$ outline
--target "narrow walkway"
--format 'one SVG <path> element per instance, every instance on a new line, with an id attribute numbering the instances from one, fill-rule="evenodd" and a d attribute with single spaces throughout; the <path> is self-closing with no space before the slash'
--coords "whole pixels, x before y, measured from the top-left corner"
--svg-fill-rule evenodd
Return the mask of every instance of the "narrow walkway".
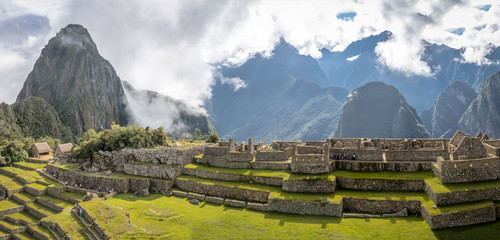
<path id="1" fill-rule="evenodd" d="M 93 239 L 101 240 L 105 240 L 104 239 L 95 229 L 91 227 L 91 223 L 84 217 L 80 217 L 75 211 L 71 211 L 71 214 L 74 214 L 76 217 L 78 219 L 83 223 L 92 234 L 94 238 Z"/>

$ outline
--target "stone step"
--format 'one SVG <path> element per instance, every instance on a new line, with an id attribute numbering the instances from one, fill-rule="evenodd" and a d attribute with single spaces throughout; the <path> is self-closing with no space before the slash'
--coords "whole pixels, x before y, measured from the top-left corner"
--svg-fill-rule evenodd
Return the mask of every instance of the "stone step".
<path id="1" fill-rule="evenodd" d="M 41 204 L 42 205 L 55 211 L 60 212 L 64 210 L 65 209 L 73 207 L 73 203 L 47 195 L 43 195 L 36 198 L 36 202 Z"/>
<path id="2" fill-rule="evenodd" d="M 11 198 L 17 202 L 18 202 L 25 205 L 26 204 L 30 203 L 35 201 L 36 198 L 37 197 L 26 192 L 20 192 L 12 195 Z"/>
<path id="3" fill-rule="evenodd" d="M 21 233 L 26 231 L 27 227 L 22 225 L 14 224 L 6 220 L 0 220 L 0 229 L 2 229 L 2 230 L 10 233 L 13 234 Z"/>
<path id="4" fill-rule="evenodd" d="M 39 223 L 39 219 L 25 211 L 23 211 L 21 212 L 12 214 L 5 216 L 5 219 L 10 222 L 17 225 L 21 225 L 28 226 L 32 225 L 37 224 Z"/>
<path id="5" fill-rule="evenodd" d="M 40 240 L 44 240 L 57 239 L 49 229 L 40 224 L 36 224 L 29 227 L 28 228 L 28 232 L 36 238 Z"/>
<path id="6" fill-rule="evenodd" d="M 14 240 L 36 240 L 36 238 L 32 235 L 26 231 L 26 232 L 14 234 L 13 237 Z"/>
<path id="7" fill-rule="evenodd" d="M 27 203 L 26 208 L 27 212 L 35 216 L 36 217 L 41 219 L 47 217 L 47 216 L 51 216 L 55 214 L 57 214 L 57 212 L 40 204 L 41 203 L 33 202 L 28 204 Z"/>
<path id="8" fill-rule="evenodd" d="M 91 239 L 94 239 L 99 240 L 103 239 L 98 233 L 92 226 L 92 223 L 88 222 L 88 220 L 84 217 L 79 217 L 77 213 L 74 211 L 72 211 L 71 214 L 77 219 L 83 223 L 87 229 L 86 234 L 89 235 L 90 235 Z"/>

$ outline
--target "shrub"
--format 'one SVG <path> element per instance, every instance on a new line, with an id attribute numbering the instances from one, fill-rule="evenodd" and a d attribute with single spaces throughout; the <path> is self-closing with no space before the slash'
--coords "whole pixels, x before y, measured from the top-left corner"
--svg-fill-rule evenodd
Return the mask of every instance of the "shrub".
<path id="1" fill-rule="evenodd" d="M 210 143 L 215 143 L 219 142 L 219 137 L 218 135 L 215 131 L 211 133 L 208 138 L 207 142 Z"/>

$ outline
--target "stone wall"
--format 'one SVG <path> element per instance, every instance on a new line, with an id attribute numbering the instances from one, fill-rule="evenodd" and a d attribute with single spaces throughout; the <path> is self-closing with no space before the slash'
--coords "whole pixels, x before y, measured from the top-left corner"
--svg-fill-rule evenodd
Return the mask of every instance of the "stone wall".
<path id="1" fill-rule="evenodd" d="M 371 172 L 385 171 L 396 172 L 411 172 L 428 171 L 432 169 L 433 162 L 373 162 L 353 160 L 335 160 L 336 169 L 352 171 Z"/>
<path id="2" fill-rule="evenodd" d="M 224 197 L 246 201 L 261 202 L 268 202 L 269 192 L 262 191 L 256 190 L 245 189 L 228 187 L 224 186 L 212 185 L 194 182 L 182 180 L 178 178 L 175 181 L 175 186 L 186 191 L 204 194 L 213 196 Z"/>
<path id="3" fill-rule="evenodd" d="M 432 170 L 442 183 L 461 183 L 466 182 L 481 181 L 494 180 L 500 178 L 500 158 L 490 155 L 490 157 L 481 159 L 461 160 L 455 160 L 451 161 L 440 158 L 438 159 L 437 166 L 433 166 Z"/>
<path id="4" fill-rule="evenodd" d="M 266 208 L 267 211 L 272 211 L 276 212 L 297 214 L 308 215 L 319 215 L 339 217 L 342 215 L 342 203 L 338 204 L 332 203 L 327 201 L 323 202 L 313 201 L 303 201 L 282 199 L 278 199 L 270 198 Z"/>
<path id="5" fill-rule="evenodd" d="M 292 149 L 290 148 L 288 148 L 283 151 L 257 151 L 255 158 L 255 161 L 284 161 L 288 160 L 291 156 L 292 154 Z"/>
<path id="6" fill-rule="evenodd" d="M 133 163 L 125 163 L 124 166 L 123 172 L 127 174 L 139 176 L 150 177 L 164 179 L 173 179 L 181 174 L 182 170 L 178 165 L 153 164 L 146 164 L 138 162 Z"/>
<path id="7" fill-rule="evenodd" d="M 94 159 L 92 163 L 88 162 L 83 162 L 83 167 L 88 171 L 93 172 L 109 170 L 116 172 L 125 172 L 126 169 L 129 173 L 135 171 L 144 175 L 165 176 L 172 179 L 182 172 L 181 168 L 192 162 L 194 156 L 202 154 L 205 148 L 210 145 L 207 144 L 186 149 L 174 147 L 166 147 L 150 149 L 132 149 L 126 148 L 119 151 L 108 152 L 104 151 L 100 151 L 94 154 Z M 147 167 L 145 166 L 154 166 L 152 165 L 162 166 L 157 168 Z M 159 171 L 159 168 L 168 172 L 164 173 Z M 177 168 L 176 170 L 168 168 Z"/>
<path id="8" fill-rule="evenodd" d="M 301 192 L 322 193 L 333 193 L 335 190 L 336 184 L 335 180 L 321 179 L 304 179 L 300 180 L 284 180 L 283 183 L 282 190 L 288 192 Z"/>
<path id="9" fill-rule="evenodd" d="M 372 150 L 366 150 L 360 149 L 362 150 L 350 149 L 339 149 L 334 148 L 330 149 L 330 159 L 336 159 L 335 155 L 343 154 L 350 155 L 355 154 L 356 160 L 357 161 L 381 161 L 383 160 L 382 155 L 382 151 Z"/>
<path id="10" fill-rule="evenodd" d="M 291 166 L 291 171 L 297 173 L 303 173 L 316 174 L 327 173 L 333 171 L 335 166 L 332 162 L 321 159 L 319 159 L 320 157 L 321 156 L 302 155 L 298 156 L 294 156 L 292 159 Z M 292 160 L 295 158 L 299 159 L 296 161 Z"/>
<path id="11" fill-rule="evenodd" d="M 173 185 L 173 180 L 169 180 L 141 178 L 117 178 L 105 176 L 92 175 L 88 175 L 76 171 L 72 171 L 49 164 L 46 167 L 48 173 L 67 183 L 66 189 L 75 189 L 69 186 L 78 185 L 89 186 L 94 188 L 101 187 L 102 191 L 110 190 L 112 189 L 117 192 L 121 193 L 132 192 L 134 193 L 141 190 L 146 190 L 149 192 L 155 192 L 166 193 L 168 189 Z M 85 191 L 93 191 L 91 190 L 82 190 Z"/>
<path id="12" fill-rule="evenodd" d="M 424 207 L 422 207 L 421 213 L 424 218 L 431 229 L 436 229 L 450 227 L 464 226 L 476 224 L 481 223 L 496 221 L 496 217 L 495 208 L 493 204 L 492 205 L 481 208 L 457 212 L 438 214 L 440 215 L 430 215 Z"/>
<path id="13" fill-rule="evenodd" d="M 242 182 L 253 182 L 267 185 L 276 186 L 282 186 L 283 179 L 278 177 L 253 176 L 249 175 L 230 174 L 226 173 L 199 170 L 195 169 L 183 168 L 183 174 L 197 177 L 201 178 L 219 180 L 227 181 Z"/>
<path id="14" fill-rule="evenodd" d="M 350 189 L 366 191 L 425 191 L 425 184 L 423 180 L 397 180 L 375 179 L 361 179 L 351 178 L 337 177 L 336 180 L 339 187 L 346 189 Z"/>
<path id="15" fill-rule="evenodd" d="M 393 213 L 398 212 L 406 208 L 409 213 L 415 214 L 420 213 L 420 201 L 416 200 L 401 201 L 397 200 L 380 200 L 360 199 L 347 197 L 343 199 L 343 210 L 346 211 L 358 212 L 373 213 Z"/>
<path id="16" fill-rule="evenodd" d="M 432 187 L 426 184 L 425 189 L 426 194 L 430 197 L 437 206 L 444 206 L 452 204 L 465 203 L 486 200 L 500 200 L 500 188 L 498 187 L 487 188 L 478 190 L 456 191 L 452 192 L 448 192 L 438 193 L 433 190 Z"/>
<path id="17" fill-rule="evenodd" d="M 449 155 L 447 151 L 443 149 L 442 150 L 434 149 L 417 149 L 419 150 L 407 151 L 402 151 L 398 150 L 394 151 L 384 151 L 386 157 L 386 161 L 431 161 L 435 162 L 439 156 L 445 159 L 449 159 Z"/>

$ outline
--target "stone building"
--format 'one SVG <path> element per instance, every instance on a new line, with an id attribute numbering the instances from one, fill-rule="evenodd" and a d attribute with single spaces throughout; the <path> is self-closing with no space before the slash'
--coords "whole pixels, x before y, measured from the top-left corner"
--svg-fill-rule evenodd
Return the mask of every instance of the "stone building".
<path id="1" fill-rule="evenodd" d="M 52 150 L 46 141 L 41 143 L 34 143 L 30 151 L 30 155 L 33 157 L 40 157 L 44 155 L 48 155 L 50 154 Z"/>
<path id="2" fill-rule="evenodd" d="M 73 147 L 72 143 L 67 143 L 63 144 L 59 144 L 56 149 L 54 156 L 57 158 L 58 158 L 63 161 L 67 161 L 70 157 L 71 152 Z"/>

